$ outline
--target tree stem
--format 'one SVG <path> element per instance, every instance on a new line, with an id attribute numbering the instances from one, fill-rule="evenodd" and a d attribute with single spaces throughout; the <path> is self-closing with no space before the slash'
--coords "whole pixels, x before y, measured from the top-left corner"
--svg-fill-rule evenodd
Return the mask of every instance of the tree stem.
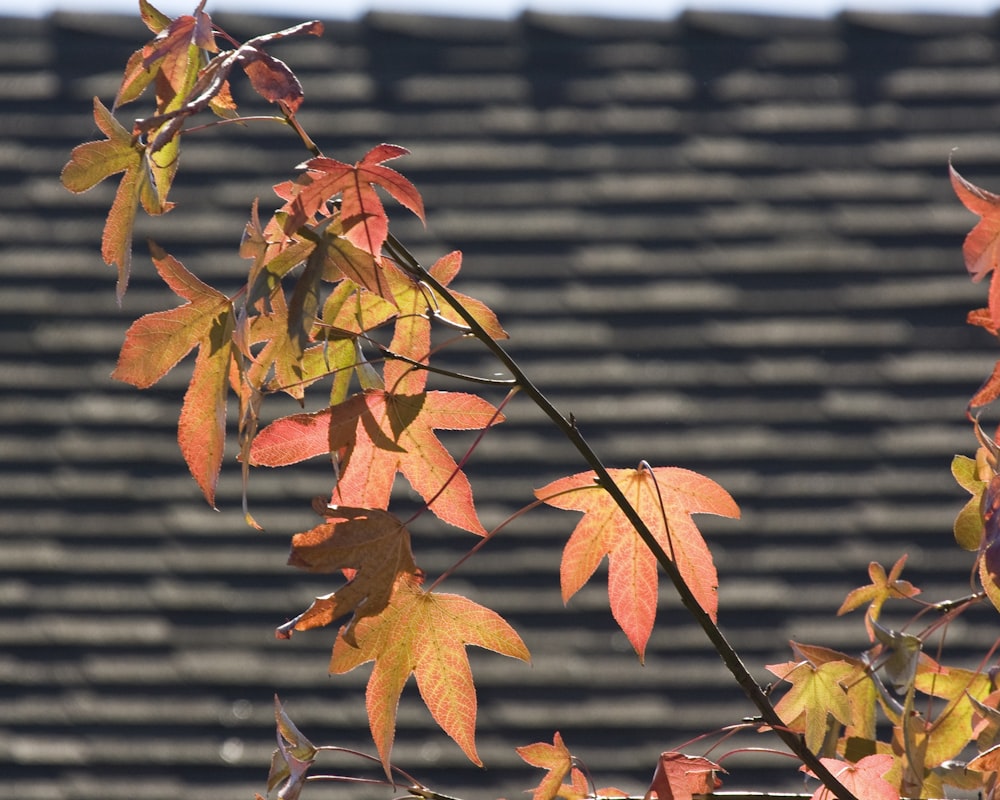
<path id="1" fill-rule="evenodd" d="M 742 690 L 759 711 L 762 721 L 770 727 L 813 774 L 840 800 L 858 800 L 855 796 L 838 780 L 806 746 L 803 737 L 788 729 L 719 627 L 700 605 L 678 569 L 609 474 L 605 466 L 580 432 L 573 419 L 564 417 L 534 384 L 502 346 L 492 338 L 458 300 L 425 269 L 390 232 L 386 241 L 386 249 L 402 269 L 432 287 L 463 319 L 471 331 L 510 373 L 522 390 L 551 420 L 594 471 L 600 484 L 619 507 L 670 579 L 685 606 L 703 630 Z"/>

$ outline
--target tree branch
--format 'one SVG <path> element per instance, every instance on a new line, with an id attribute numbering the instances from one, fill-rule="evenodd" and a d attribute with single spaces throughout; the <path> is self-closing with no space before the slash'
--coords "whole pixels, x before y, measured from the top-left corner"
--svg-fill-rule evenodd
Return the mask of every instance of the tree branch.
<path id="1" fill-rule="evenodd" d="M 817 778 L 841 800 L 858 800 L 855 796 L 838 780 L 806 746 L 802 736 L 789 730 L 721 630 L 697 601 L 676 565 L 669 557 L 631 504 L 610 476 L 605 466 L 577 428 L 574 421 L 563 416 L 534 384 L 501 345 L 491 337 L 458 300 L 425 269 L 390 232 L 386 241 L 386 249 L 402 269 L 433 287 L 466 323 L 470 330 L 510 373 L 521 388 L 565 436 L 594 471 L 600 484 L 620 508 L 674 585 L 682 602 L 703 630 L 740 687 L 759 711 L 762 719 Z"/>

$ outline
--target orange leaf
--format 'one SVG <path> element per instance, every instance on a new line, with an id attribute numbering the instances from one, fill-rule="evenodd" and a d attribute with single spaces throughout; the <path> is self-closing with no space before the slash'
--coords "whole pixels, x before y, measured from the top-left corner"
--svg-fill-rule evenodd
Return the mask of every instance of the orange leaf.
<path id="1" fill-rule="evenodd" d="M 398 269 L 394 269 L 387 272 L 392 295 L 399 313 L 389 351 L 418 362 L 427 362 L 431 344 L 431 318 L 437 316 L 458 327 L 467 328 L 465 321 L 460 318 L 448 302 L 430 287 Z M 395 393 L 411 394 L 423 391 L 426 383 L 426 372 L 400 360 L 388 360 L 384 372 L 386 386 Z M 509 338 L 492 310 L 479 301 L 457 292 L 450 292 L 461 303 L 494 339 Z M 447 287 L 461 268 L 461 252 L 455 251 L 438 260 L 428 271 L 442 285 Z"/>
<path id="2" fill-rule="evenodd" d="M 529 660 L 528 650 L 512 627 L 496 613 L 462 596 L 425 592 L 411 575 L 404 573 L 399 578 L 389 604 L 380 614 L 362 619 L 356 626 L 357 648 L 351 646 L 341 634 L 335 642 L 329 669 L 332 673 L 343 674 L 368 661 L 375 661 L 366 692 L 366 705 L 373 738 L 388 775 L 400 694 L 410 674 L 414 674 L 421 697 L 437 723 L 458 744 L 473 763 L 482 765 L 475 746 L 476 695 L 465 646 L 473 645 L 525 661 Z"/>
<path id="3" fill-rule="evenodd" d="M 547 770 L 546 774 L 533 792 L 533 800 L 552 800 L 562 795 L 562 782 L 573 770 L 573 759 L 559 732 L 555 732 L 552 745 L 541 742 L 516 748 L 518 755 L 529 764 Z"/>
<path id="4" fill-rule="evenodd" d="M 398 576 L 402 573 L 419 574 L 411 549 L 409 532 L 396 517 L 382 510 L 324 506 L 314 500 L 314 506 L 326 519 L 325 523 L 293 537 L 288 564 L 312 572 L 332 572 L 345 569 L 353 570 L 353 576 L 342 588 L 331 594 L 317 598 L 308 610 L 278 629 L 278 638 L 287 638 L 293 629 L 300 631 L 327 625 L 351 612 L 354 616 L 341 634 L 351 644 L 355 644 L 354 632 L 360 619 L 380 613 L 388 603 Z"/>
<path id="5" fill-rule="evenodd" d="M 187 465 L 209 504 L 215 508 L 215 491 L 225 450 L 228 381 L 232 358 L 233 314 L 225 311 L 217 320 L 219 327 L 210 333 L 211 342 L 200 347 L 190 382 L 183 401 L 178 428 L 178 442 Z"/>
<path id="6" fill-rule="evenodd" d="M 610 496 L 595 481 L 593 473 L 586 472 L 559 479 L 536 491 L 536 497 L 555 507 L 586 512 L 564 548 L 560 574 L 564 602 L 568 601 L 591 577 L 605 556 L 609 558 L 608 588 L 612 613 L 641 659 L 655 620 L 658 589 L 657 563 L 654 557 Z M 739 509 L 729 494 L 714 481 L 697 473 L 674 467 L 652 469 L 614 469 L 608 471 L 667 554 L 671 556 L 697 600 L 714 621 L 717 611 L 717 574 L 707 546 L 692 519 L 691 513 L 710 513 L 733 518 L 739 517 Z"/>
<path id="7" fill-rule="evenodd" d="M 94 101 L 94 115 L 97 126 L 108 139 L 84 143 L 73 149 L 70 159 L 61 172 L 62 183 L 70 192 L 79 193 L 87 191 L 111 175 L 124 172 L 107 217 L 102 238 L 102 256 L 106 264 L 117 266 L 118 272 L 117 296 L 120 303 L 128 285 L 131 263 L 133 230 L 137 207 L 141 203 L 148 214 L 163 214 L 173 206 L 158 196 L 149 178 L 150 172 L 145 165 L 145 147 L 133 139 L 131 133 L 121 126 L 106 107 L 95 96 Z"/>
<path id="8" fill-rule="evenodd" d="M 693 794 L 711 794 L 723 783 L 716 776 L 716 772 L 726 772 L 719 765 L 703 757 L 692 757 L 679 752 L 667 751 L 660 755 L 650 787 L 644 796 L 644 800 L 650 800 L 655 797 L 659 800 L 691 800 Z"/>
<path id="9" fill-rule="evenodd" d="M 953 166 L 949 165 L 951 181 L 954 190 L 965 207 L 981 218 L 967 236 L 963 245 L 963 253 L 967 269 L 973 281 L 977 282 L 993 271 L 988 295 L 988 308 L 993 330 L 1000 327 L 1000 281 L 997 277 L 996 267 L 1000 261 L 1000 197 L 969 182 L 956 171 Z"/>
<path id="10" fill-rule="evenodd" d="M 920 590 L 907 581 L 901 580 L 899 576 L 907 559 L 907 554 L 903 554 L 892 567 L 888 576 L 882 566 L 876 562 L 871 562 L 868 570 L 872 583 L 854 590 L 849 593 L 836 614 L 842 615 L 867 603 L 869 607 L 865 618 L 870 640 L 874 641 L 875 636 L 869 620 L 877 620 L 883 605 L 889 598 L 908 598 L 919 594 Z"/>
<path id="11" fill-rule="evenodd" d="M 463 430 L 480 429 L 504 420 L 491 404 L 472 394 L 435 391 L 416 395 L 396 395 L 380 390 L 371 390 L 315 414 L 299 414 L 277 420 L 259 432 L 250 450 L 252 463 L 265 466 L 282 466 L 316 456 L 345 449 L 335 496 L 338 503 L 365 508 L 388 508 L 395 473 L 401 472 L 439 518 L 458 527 L 482 535 L 486 532 L 476 515 L 469 481 L 434 433 L 434 429 Z"/>
<path id="12" fill-rule="evenodd" d="M 113 377 L 141 388 L 147 388 L 157 382 L 196 346 L 200 348 L 192 378 L 185 396 L 179 423 L 179 442 L 187 464 L 209 503 L 214 506 L 214 494 L 224 449 L 227 383 L 231 362 L 235 319 L 232 305 L 227 297 L 198 279 L 180 262 L 150 241 L 154 266 L 169 287 L 188 302 L 177 308 L 145 315 L 134 322 L 127 332 Z"/>
<path id="13" fill-rule="evenodd" d="M 899 792 L 884 776 L 892 769 L 895 759 L 891 754 L 873 754 L 865 757 L 853 764 L 833 758 L 820 758 L 821 763 L 856 797 L 866 800 L 900 800 Z M 835 800 L 836 796 L 826 786 L 820 786 L 813 794 L 811 800 Z"/>

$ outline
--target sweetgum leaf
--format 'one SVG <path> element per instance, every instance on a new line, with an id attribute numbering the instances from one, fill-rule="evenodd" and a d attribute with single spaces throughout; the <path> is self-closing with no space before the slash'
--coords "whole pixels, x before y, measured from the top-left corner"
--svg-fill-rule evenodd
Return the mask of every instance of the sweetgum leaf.
<path id="1" fill-rule="evenodd" d="M 388 603 L 398 576 L 402 573 L 419 574 L 411 549 L 409 532 L 397 518 L 387 512 L 375 509 L 320 506 L 316 508 L 327 518 L 325 523 L 293 537 L 288 564 L 308 571 L 321 573 L 352 569 L 352 577 L 343 587 L 332 594 L 317 598 L 308 610 L 277 630 L 280 639 L 293 630 L 301 631 L 327 625 L 348 614 L 354 615 L 341 634 L 350 644 L 355 645 L 354 633 L 358 623 L 362 618 L 380 613 Z"/>
<path id="2" fill-rule="evenodd" d="M 194 373 L 185 396 L 180 419 L 178 438 L 185 460 L 209 503 L 214 507 L 214 495 L 224 448 L 227 383 L 233 355 L 234 312 L 229 298 L 196 278 L 180 262 L 150 241 L 154 265 L 169 287 L 188 302 L 177 308 L 146 315 L 135 321 L 127 331 L 113 377 L 141 388 L 147 388 L 158 381 L 195 347 L 199 347 Z"/>
<path id="3" fill-rule="evenodd" d="M 94 115 L 97 126 L 108 139 L 81 144 L 72 150 L 70 160 L 62 170 L 61 181 L 70 192 L 83 193 L 113 174 L 123 173 L 105 224 L 102 240 L 102 256 L 106 264 L 116 266 L 118 270 L 117 298 L 120 304 L 127 287 L 131 265 L 133 229 L 136 212 L 139 204 L 151 215 L 163 214 L 173 207 L 153 189 L 145 163 L 145 147 L 133 139 L 130 132 L 121 126 L 106 107 L 95 96 L 94 101 Z"/>
<path id="4" fill-rule="evenodd" d="M 871 625 L 871 620 L 877 620 L 883 605 L 890 598 L 908 598 L 919 594 L 920 590 L 907 581 L 901 580 L 899 576 L 907 559 L 906 553 L 897 560 L 887 576 L 883 567 L 875 561 L 869 564 L 869 573 L 872 583 L 854 590 L 850 592 L 836 613 L 842 615 L 863 605 L 868 604 L 868 610 L 866 614 L 866 625 L 869 631 L 869 638 L 874 641 L 875 635 Z"/>
<path id="5" fill-rule="evenodd" d="M 980 580 L 988 597 L 995 607 L 1000 611 L 1000 474 L 993 477 L 984 490 L 981 506 L 983 525 L 983 534 L 979 556 L 979 570 Z"/>
<path id="6" fill-rule="evenodd" d="M 395 145 L 383 144 L 372 149 L 354 166 L 326 157 L 313 158 L 305 163 L 306 172 L 294 182 L 274 188 L 287 201 L 281 210 L 288 214 L 284 230 L 289 235 L 323 212 L 328 202 L 339 195 L 341 199 L 340 217 L 344 225 L 344 236 L 358 248 L 379 259 L 388 231 L 388 217 L 374 187 L 380 186 L 423 221 L 424 215 L 422 198 L 412 183 L 394 170 L 382 165 L 385 161 L 397 158 L 408 153 L 406 149 Z"/>
<path id="7" fill-rule="evenodd" d="M 563 599 L 565 603 L 588 581 L 606 555 L 609 561 L 608 591 L 612 613 L 641 659 L 655 620 L 658 590 L 657 564 L 655 558 L 607 492 L 596 483 L 594 473 L 586 472 L 559 479 L 534 492 L 537 498 L 552 506 L 586 512 L 564 548 L 560 572 Z M 729 494 L 719 485 L 703 475 L 673 466 L 651 469 L 613 469 L 608 472 L 677 567 L 703 609 L 715 621 L 717 613 L 717 575 L 709 549 L 692 519 L 691 513 L 709 513 L 732 518 L 739 517 L 739 509 Z"/>
<path id="8" fill-rule="evenodd" d="M 251 449 L 252 464 L 267 466 L 281 466 L 345 449 L 335 500 L 348 506 L 387 509 L 396 472 L 402 472 L 433 513 L 446 522 L 481 535 L 486 533 L 475 511 L 471 487 L 465 475 L 433 432 L 437 429 L 476 430 L 504 421 L 502 415 L 491 405 L 476 395 L 435 391 L 417 395 L 398 395 L 371 389 L 336 406 L 311 414 L 298 414 L 276 420 L 258 433 Z"/>
<path id="9" fill-rule="evenodd" d="M 352 647 L 342 635 L 336 639 L 330 664 L 331 673 L 342 674 L 370 660 L 376 661 L 366 689 L 366 705 L 372 735 L 387 774 L 395 732 L 397 709 L 402 690 L 410 674 L 414 674 L 421 697 L 437 723 L 460 747 L 473 764 L 482 765 L 475 745 L 476 693 L 465 647 L 472 644 L 526 662 L 530 658 L 527 648 L 512 627 L 498 614 L 462 596 L 425 592 L 412 575 L 403 573 L 398 580 L 389 605 L 378 615 L 364 618 L 356 626 L 357 647 Z"/>
<path id="10" fill-rule="evenodd" d="M 318 751 L 301 733 L 288 716 L 276 695 L 274 700 L 278 739 L 278 748 L 273 754 L 267 784 L 268 793 L 274 790 L 279 784 L 284 783 L 278 795 L 283 800 L 297 800 L 305 784 L 307 774 L 314 761 Z"/>
<path id="11" fill-rule="evenodd" d="M 958 484 L 968 491 L 972 496 L 956 517 L 953 528 L 956 541 L 964 550 L 977 551 L 982 541 L 984 529 L 982 511 L 982 498 L 988 482 L 980 478 L 976 460 L 957 455 L 953 458 L 951 470 Z"/>
<path id="12" fill-rule="evenodd" d="M 227 403 L 230 369 L 233 365 L 232 352 L 233 314 L 229 311 L 217 318 L 209 335 L 209 341 L 200 347 L 190 382 L 183 401 L 178 428 L 178 442 L 188 467 L 210 505 L 215 507 L 215 491 L 225 450 Z"/>
<path id="13" fill-rule="evenodd" d="M 518 755 L 529 764 L 546 770 L 546 774 L 533 792 L 533 800 L 553 800 L 559 796 L 563 780 L 569 775 L 573 767 L 572 757 L 559 732 L 555 732 L 552 745 L 542 742 L 516 748 Z"/>
<path id="14" fill-rule="evenodd" d="M 988 296 L 989 317 L 993 328 L 1000 327 L 1000 282 L 997 278 L 997 265 L 1000 260 L 1000 196 L 979 187 L 966 180 L 949 163 L 949 170 L 953 189 L 965 207 L 981 218 L 967 236 L 963 245 L 963 253 L 967 269 L 973 281 L 979 281 L 992 272 Z"/>
<path id="15" fill-rule="evenodd" d="M 679 752 L 670 751 L 660 754 L 651 784 L 644 796 L 643 800 L 651 800 L 655 797 L 659 800 L 691 800 L 694 794 L 711 794 L 723 783 L 716 776 L 716 772 L 726 772 L 721 766 L 703 757 L 689 756 Z"/>
<path id="16" fill-rule="evenodd" d="M 875 754 L 864 757 L 854 764 L 831 758 L 819 759 L 841 783 L 847 789 L 856 797 L 865 800 L 900 800 L 899 791 L 884 777 L 894 766 L 894 756 L 886 754 Z M 812 795 L 811 800 L 836 800 L 836 796 L 826 786 L 820 786 Z"/>
<path id="17" fill-rule="evenodd" d="M 816 665 L 806 661 L 767 665 L 766 668 L 778 677 L 789 682 L 793 685 L 775 706 L 775 710 L 784 722 L 794 730 L 801 730 L 804 734 L 806 744 L 812 752 L 819 753 L 826 736 L 829 716 L 845 726 L 851 722 L 851 710 L 846 688 L 851 677 L 856 674 L 856 667 L 844 661 L 834 661 Z"/>
<path id="18" fill-rule="evenodd" d="M 948 704 L 937 715 L 927 735 L 925 763 L 928 767 L 935 766 L 958 756 L 968 744 L 976 707 L 973 701 L 981 701 L 988 697 L 993 688 L 990 677 L 984 673 L 940 665 L 928 659 L 918 670 L 915 680 L 915 687 L 926 694 L 945 699 Z"/>

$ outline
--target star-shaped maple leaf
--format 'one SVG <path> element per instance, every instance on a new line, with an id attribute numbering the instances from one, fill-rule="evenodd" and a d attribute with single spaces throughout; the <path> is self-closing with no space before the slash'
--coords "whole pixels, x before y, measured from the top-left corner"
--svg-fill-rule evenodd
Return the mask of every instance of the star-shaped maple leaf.
<path id="1" fill-rule="evenodd" d="M 225 446 L 226 401 L 233 348 L 234 312 L 229 298 L 196 278 L 180 262 L 150 241 L 154 266 L 172 291 L 189 302 L 177 308 L 148 314 L 136 320 L 128 330 L 112 377 L 142 388 L 147 388 L 157 382 L 195 347 L 199 349 L 192 377 L 184 398 L 178 428 L 178 441 L 188 466 L 210 504 L 214 506 L 215 491 Z"/>
<path id="2" fill-rule="evenodd" d="M 820 758 L 821 762 L 841 783 L 849 791 L 856 797 L 866 800 L 900 800 L 900 795 L 897 789 L 884 777 L 893 767 L 895 760 L 893 756 L 888 754 L 872 754 L 859 759 L 856 764 L 832 758 Z M 835 795 L 826 786 L 820 786 L 812 795 L 811 800 L 835 800 Z"/>
<path id="3" fill-rule="evenodd" d="M 159 193 L 150 178 L 151 169 L 147 168 L 145 146 L 135 140 L 131 133 L 118 123 L 110 111 L 95 96 L 94 101 L 94 116 L 96 124 L 107 140 L 87 142 L 74 148 L 61 174 L 62 183 L 70 192 L 79 193 L 87 191 L 110 176 L 119 173 L 124 173 L 121 179 L 106 220 L 102 240 L 102 256 L 106 264 L 116 266 L 118 270 L 117 296 L 120 303 L 127 287 L 131 266 L 133 230 L 137 208 L 141 204 L 148 214 L 155 215 L 167 212 L 173 205 L 164 200 L 165 193 Z"/>
<path id="4" fill-rule="evenodd" d="M 335 492 L 335 502 L 349 506 L 387 509 L 396 472 L 401 472 L 439 518 L 458 527 L 484 536 L 486 532 L 475 513 L 470 482 L 434 433 L 434 429 L 463 430 L 480 429 L 504 420 L 502 416 L 491 404 L 472 394 L 435 391 L 413 395 L 398 395 L 374 389 L 353 396 L 337 406 L 313 414 L 299 414 L 277 420 L 259 432 L 250 450 L 253 465 L 282 466 L 319 455 L 344 450 L 339 479 Z"/>
<path id="5" fill-rule="evenodd" d="M 348 582 L 336 592 L 316 598 L 308 610 L 277 630 L 278 638 L 288 638 L 293 630 L 301 631 L 327 625 L 349 613 L 354 616 L 341 634 L 354 645 L 354 629 L 362 617 L 376 615 L 387 606 L 397 579 L 401 573 L 420 575 L 411 550 L 409 532 L 396 517 L 382 510 L 324 506 L 314 499 L 314 506 L 326 519 L 325 523 L 293 537 L 289 565 L 320 573 L 346 570 L 350 576 Z"/>
<path id="6" fill-rule="evenodd" d="M 670 751 L 662 753 L 658 760 L 651 784 L 642 800 L 650 800 L 654 797 L 658 800 L 692 800 L 693 794 L 710 795 L 723 783 L 715 776 L 719 772 L 726 772 L 720 765 L 703 757 L 689 756 L 679 752 Z"/>
<path id="7" fill-rule="evenodd" d="M 306 172 L 295 181 L 277 185 L 274 189 L 286 202 L 281 210 L 288 213 L 284 231 L 289 234 L 324 212 L 328 201 L 339 195 L 341 199 L 340 218 L 344 227 L 344 236 L 360 249 L 378 258 L 388 234 L 388 217 L 374 186 L 380 186 L 423 221 L 424 211 L 422 198 L 412 183 L 393 169 L 383 166 L 384 162 L 406 155 L 409 151 L 397 145 L 381 144 L 372 149 L 353 166 L 327 157 L 317 157 L 305 162 Z"/>
<path id="8" fill-rule="evenodd" d="M 399 700 L 404 686 L 411 673 L 415 676 L 420 695 L 436 722 L 460 747 L 473 763 L 482 766 L 475 744 L 477 699 L 465 646 L 474 645 L 527 662 L 531 656 L 512 626 L 496 613 L 462 596 L 424 591 L 414 576 L 404 573 L 398 580 L 389 605 L 380 614 L 359 620 L 355 630 L 357 647 L 352 647 L 341 634 L 335 642 L 330 665 L 330 673 L 343 674 L 368 661 L 375 661 L 366 692 L 366 706 L 373 738 L 388 775 Z"/>
<path id="9" fill-rule="evenodd" d="M 882 566 L 876 562 L 871 562 L 868 570 L 872 583 L 854 590 L 849 593 L 838 610 L 837 615 L 843 615 L 867 603 L 869 607 L 865 620 L 870 639 L 874 642 L 875 636 L 870 620 L 877 620 L 884 603 L 891 598 L 901 599 L 917 596 L 921 590 L 913 586 L 910 582 L 899 579 L 907 558 L 907 554 L 903 554 L 892 567 L 888 575 Z"/>
<path id="10" fill-rule="evenodd" d="M 816 665 L 808 661 L 766 665 L 767 669 L 781 679 L 790 682 L 792 686 L 775 706 L 775 710 L 784 722 L 793 729 L 803 731 L 808 748 L 815 753 L 820 752 L 828 727 L 828 716 L 845 726 L 851 723 L 851 710 L 846 687 L 852 677 L 857 675 L 857 666 L 843 661 L 831 661 Z"/>
<path id="11" fill-rule="evenodd" d="M 533 792 L 533 800 L 554 800 L 558 797 L 562 797 L 566 800 L 575 800 L 586 796 L 586 792 L 581 795 L 576 795 L 577 785 L 581 778 L 585 778 L 580 770 L 573 766 L 573 759 L 559 732 L 555 732 L 552 745 L 542 742 L 516 748 L 518 755 L 529 764 L 546 770 L 546 774 Z M 572 785 L 563 786 L 563 780 L 572 773 Z"/>
<path id="12" fill-rule="evenodd" d="M 568 601 L 590 578 L 606 555 L 609 561 L 608 590 L 612 614 L 642 660 L 655 619 L 658 593 L 657 563 L 654 556 L 608 493 L 595 482 L 594 473 L 586 472 L 559 479 L 536 491 L 535 496 L 552 506 L 586 512 L 564 548 L 560 571 L 563 600 Z M 739 517 L 739 509 L 729 494 L 714 481 L 697 473 L 673 466 L 650 469 L 613 469 L 608 472 L 666 552 L 672 559 L 700 604 L 714 621 L 717 613 L 717 573 L 707 546 L 691 517 L 691 513 L 710 513 L 733 518 Z"/>

